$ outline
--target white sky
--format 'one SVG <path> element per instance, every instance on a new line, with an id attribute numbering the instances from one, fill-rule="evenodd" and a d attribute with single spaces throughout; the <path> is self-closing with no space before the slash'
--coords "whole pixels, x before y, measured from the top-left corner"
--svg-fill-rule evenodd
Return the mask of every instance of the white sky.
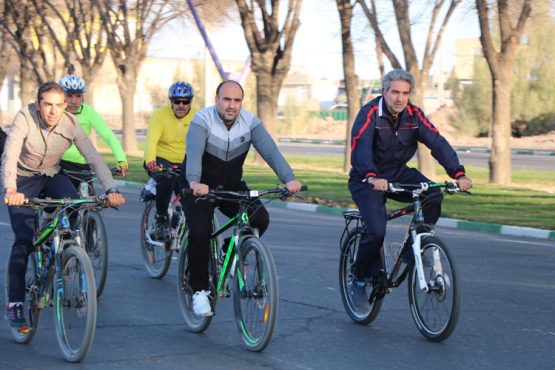
<path id="1" fill-rule="evenodd" d="M 304 0 L 301 13 L 301 24 L 294 42 L 293 64 L 303 66 L 305 72 L 317 76 L 340 80 L 343 76 L 338 11 L 334 0 Z M 149 54 L 157 56 L 186 58 L 191 57 L 202 57 L 204 50 L 202 39 L 194 23 L 181 20 L 166 27 L 153 41 Z M 443 70 L 450 71 L 455 61 L 455 40 L 461 38 L 479 38 L 478 21 L 471 2 L 465 0 L 458 7 L 445 31 L 441 48 L 438 52 L 432 71 Z M 379 73 L 375 56 L 373 37 L 366 18 L 358 5 L 355 15 L 352 30 L 356 59 L 356 71 L 362 79 L 378 79 Z M 220 60 L 245 60 L 249 54 L 239 19 L 238 20 L 219 29 L 207 31 Z M 401 48 L 392 10 L 386 10 L 379 14 L 379 20 L 383 23 L 382 30 L 390 28 L 390 32 L 383 31 L 387 40 L 399 59 L 402 59 Z M 427 22 L 423 21 L 411 31 L 417 53 L 422 53 L 427 31 Z M 419 18 L 419 13 L 430 12 L 425 8 L 430 6 L 428 0 L 418 0 L 420 8 L 411 8 L 411 16 L 415 19 Z M 390 2 L 378 1 L 380 6 Z"/>

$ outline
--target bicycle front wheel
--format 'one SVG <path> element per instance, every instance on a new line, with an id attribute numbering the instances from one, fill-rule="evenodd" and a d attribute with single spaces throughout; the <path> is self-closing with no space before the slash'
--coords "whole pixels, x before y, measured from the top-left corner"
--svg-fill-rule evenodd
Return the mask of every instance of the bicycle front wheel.
<path id="1" fill-rule="evenodd" d="M 239 246 L 239 255 L 235 270 L 235 284 L 233 291 L 235 317 L 238 328 L 244 343 L 249 350 L 258 352 L 264 350 L 271 340 L 276 326 L 278 309 L 278 286 L 276 269 L 273 258 L 267 246 L 259 239 L 255 237 L 247 237 Z"/>
<path id="2" fill-rule="evenodd" d="M 192 297 L 194 292 L 191 289 L 189 281 L 189 266 L 187 252 L 187 232 L 183 238 L 184 242 L 181 247 L 178 256 L 177 285 L 177 294 L 180 311 L 189 330 L 193 332 L 200 333 L 206 330 L 209 326 L 213 316 L 202 316 L 196 315 L 193 311 Z"/>
<path id="3" fill-rule="evenodd" d="M 411 313 L 415 323 L 419 330 L 427 339 L 437 342 L 444 340 L 450 336 L 457 325 L 460 307 L 460 293 L 458 273 L 452 254 L 448 248 L 441 240 L 434 236 L 429 236 L 422 240 L 421 250 L 424 261 L 431 261 L 423 266 L 425 279 L 427 283 L 428 291 L 420 289 L 418 281 L 418 275 L 414 265 L 409 276 L 408 290 Z"/>
<path id="4" fill-rule="evenodd" d="M 381 308 L 383 300 L 383 296 L 376 294 L 372 294 L 372 288 L 371 284 L 367 284 L 366 290 L 369 301 L 369 305 L 367 310 L 361 311 L 354 303 L 350 293 L 354 278 L 354 267 L 358 251 L 360 239 L 364 230 L 363 228 L 355 228 L 350 230 L 341 247 L 341 251 L 339 261 L 339 280 L 340 292 L 343 304 L 348 315 L 355 323 L 363 325 L 371 323 L 377 316 Z"/>
<path id="5" fill-rule="evenodd" d="M 24 311 L 28 321 L 28 330 L 23 332 L 10 326 L 10 330 L 16 342 L 24 344 L 28 343 L 32 340 L 38 329 L 40 314 L 39 304 L 37 294 L 38 283 L 38 278 L 36 273 L 37 269 L 35 252 L 29 253 L 25 279 L 25 288 Z M 5 299 L 6 305 L 9 301 L 8 291 L 9 287 L 9 266 L 6 266 L 5 273 Z"/>
<path id="6" fill-rule="evenodd" d="M 163 278 L 170 267 L 172 251 L 170 247 L 164 243 L 151 240 L 150 235 L 149 236 L 154 224 L 154 218 L 156 213 L 155 200 L 150 200 L 145 203 L 145 208 L 142 216 L 141 227 L 141 250 L 143 257 L 145 267 L 147 271 L 152 278 L 159 279 Z"/>
<path id="7" fill-rule="evenodd" d="M 84 213 L 82 223 L 85 248 L 90 259 L 92 265 L 95 278 L 97 297 L 100 297 L 103 291 L 106 281 L 108 266 L 108 246 L 106 230 L 101 215 L 97 212 L 88 211 Z"/>
<path id="8" fill-rule="evenodd" d="M 83 249 L 74 244 L 65 245 L 62 257 L 62 264 L 54 286 L 54 315 L 57 338 L 64 357 L 68 362 L 79 362 L 84 358 L 91 346 L 94 337 L 96 322 L 97 309 L 96 290 L 93 270 L 89 258 Z"/>

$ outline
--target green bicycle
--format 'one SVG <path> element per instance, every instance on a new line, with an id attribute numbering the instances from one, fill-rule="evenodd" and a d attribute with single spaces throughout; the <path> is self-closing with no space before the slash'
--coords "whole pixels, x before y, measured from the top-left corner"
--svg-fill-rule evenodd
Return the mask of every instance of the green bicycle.
<path id="1" fill-rule="evenodd" d="M 212 190 L 204 197 L 198 200 L 220 200 L 233 201 L 239 204 L 239 212 L 220 228 L 215 230 L 211 235 L 209 269 L 209 284 L 211 293 L 210 302 L 214 313 L 218 298 L 233 296 L 235 317 L 238 330 L 247 349 L 258 352 L 264 350 L 271 340 L 276 326 L 278 309 L 278 285 L 276 269 L 270 249 L 258 236 L 257 230 L 250 226 L 247 209 L 250 204 L 265 195 L 273 195 L 273 199 L 277 198 L 284 199 L 293 196 L 285 187 L 264 191 L 236 191 Z M 193 332 L 199 333 L 205 331 L 211 323 L 212 316 L 199 316 L 194 313 L 192 307 L 192 290 L 189 283 L 189 272 L 187 250 L 188 238 L 185 238 L 179 252 L 177 279 L 177 289 L 179 306 L 187 327 Z M 233 227 L 231 240 L 225 248 L 226 252 L 223 262 L 219 263 L 218 257 L 221 246 L 219 240 L 220 234 Z M 305 185 L 301 190 L 308 190 Z"/>
<path id="2" fill-rule="evenodd" d="M 29 254 L 25 280 L 25 298 L 24 305 L 29 321 L 29 327 L 23 330 L 11 328 L 12 335 L 18 343 L 27 343 L 31 341 L 38 330 L 40 310 L 54 305 L 55 328 L 59 345 L 65 359 L 70 362 L 80 362 L 86 355 L 92 344 L 95 332 L 97 311 L 97 299 L 95 279 L 92 264 L 84 248 L 80 230 L 81 216 L 80 210 L 86 208 L 94 212 L 108 206 L 106 195 L 94 198 L 72 199 L 53 199 L 31 198 L 23 206 L 31 208 L 39 214 L 46 208 L 55 208 L 51 219 L 44 228 L 40 226 L 40 217 L 35 217 L 35 232 L 33 251 Z M 9 274 L 6 267 L 5 292 L 7 302 L 8 300 Z M 75 225 L 70 225 L 69 215 L 75 211 L 78 215 Z"/>

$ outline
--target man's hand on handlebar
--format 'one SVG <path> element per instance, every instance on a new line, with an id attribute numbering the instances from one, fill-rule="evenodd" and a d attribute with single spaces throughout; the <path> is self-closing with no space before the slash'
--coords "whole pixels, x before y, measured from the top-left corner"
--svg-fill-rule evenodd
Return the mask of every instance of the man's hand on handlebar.
<path id="1" fill-rule="evenodd" d="M 118 192 L 111 192 L 107 194 L 108 203 L 111 207 L 115 207 L 120 206 L 125 204 L 125 198 Z"/>
<path id="2" fill-rule="evenodd" d="M 190 187 L 193 191 L 193 195 L 199 197 L 204 196 L 209 193 L 209 189 L 208 185 L 200 183 L 194 182 L 190 182 Z"/>
<path id="3" fill-rule="evenodd" d="M 380 191 L 387 191 L 388 189 L 388 181 L 384 179 L 372 177 L 367 178 L 368 184 L 372 184 L 372 188 L 375 190 Z"/>
<path id="4" fill-rule="evenodd" d="M 286 183 L 286 187 L 289 191 L 289 192 L 293 194 L 297 193 L 301 191 L 301 186 L 302 186 L 300 182 L 296 180 L 293 180 Z"/>
<path id="5" fill-rule="evenodd" d="M 119 161 L 116 167 L 119 173 L 122 177 L 126 177 L 128 173 L 128 163 L 124 161 L 121 161 L 120 163 Z"/>
<path id="6" fill-rule="evenodd" d="M 456 181 L 459 187 L 460 191 L 464 191 L 462 192 L 469 190 L 473 185 L 471 179 L 470 179 L 464 175 L 460 177 L 456 180 Z"/>
<path id="7" fill-rule="evenodd" d="M 4 200 L 7 205 L 10 206 L 19 206 L 24 204 L 25 202 L 25 195 L 22 193 L 16 192 L 18 191 L 14 188 L 7 188 L 6 191 Z"/>
<path id="8" fill-rule="evenodd" d="M 146 165 L 147 169 L 151 171 L 152 171 L 156 170 L 159 165 L 158 164 L 156 160 L 152 160 L 154 161 L 147 162 Z"/>

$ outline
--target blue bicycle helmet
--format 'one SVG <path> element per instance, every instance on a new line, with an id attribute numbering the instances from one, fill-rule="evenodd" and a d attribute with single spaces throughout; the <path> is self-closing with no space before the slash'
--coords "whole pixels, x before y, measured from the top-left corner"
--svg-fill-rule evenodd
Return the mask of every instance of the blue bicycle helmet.
<path id="1" fill-rule="evenodd" d="M 176 99 L 180 98 L 189 99 L 193 98 L 194 94 L 194 91 L 192 87 L 188 82 L 179 81 L 174 83 L 169 87 L 168 94 L 169 99 Z"/>
<path id="2" fill-rule="evenodd" d="M 84 80 L 80 77 L 76 75 L 70 75 L 63 76 L 59 81 L 59 83 L 62 87 L 65 93 L 74 94 L 81 94 L 85 93 L 86 89 L 86 85 Z"/>

